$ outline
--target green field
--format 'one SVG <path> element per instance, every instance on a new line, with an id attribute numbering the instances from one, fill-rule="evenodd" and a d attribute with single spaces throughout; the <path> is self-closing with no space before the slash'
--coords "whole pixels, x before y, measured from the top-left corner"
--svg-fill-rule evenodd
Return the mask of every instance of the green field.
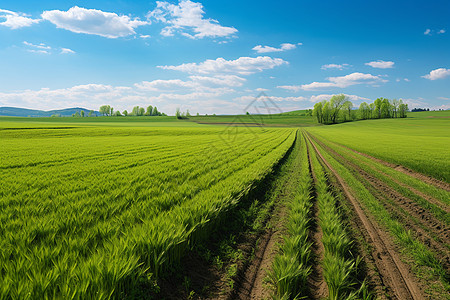
<path id="1" fill-rule="evenodd" d="M 268 295 L 289 299 L 300 296 L 335 299 L 371 299 L 384 293 L 368 270 L 376 270 L 384 282 L 392 282 L 384 262 L 391 260 L 402 261 L 410 272 L 400 274 L 406 283 L 411 275 L 419 282 L 430 282 L 428 289 L 419 284 L 420 293 L 438 299 L 450 290 L 446 260 L 450 249 L 447 235 L 449 223 L 450 137 L 448 112 L 411 113 L 409 118 L 359 121 L 327 126 L 316 126 L 314 119 L 297 113 L 271 116 L 206 116 L 180 120 L 173 117 L 21 118 L 0 117 L 0 299 L 87 299 L 160 298 L 158 285 L 162 284 L 164 297 L 164 280 L 174 279 L 181 297 L 214 298 L 224 294 L 199 287 L 215 285 L 201 282 L 196 287 L 189 271 L 184 269 L 186 256 L 196 253 L 227 282 L 227 290 L 232 296 L 247 268 L 258 268 L 268 277 L 259 283 L 271 291 Z M 275 254 L 256 266 L 252 264 L 260 247 Z M 385 293 L 400 298 L 397 288 L 393 283 Z M 276 233 L 280 236 L 276 242 L 259 242 Z M 238 222 L 230 234 L 227 223 Z M 217 236 L 224 240 L 215 248 L 214 241 Z"/>
<path id="2" fill-rule="evenodd" d="M 440 112 L 437 114 L 429 113 L 422 113 L 412 114 L 412 118 L 402 119 L 371 120 L 346 123 L 330 126 L 311 128 L 311 132 L 329 140 L 339 143 L 390 162 L 402 165 L 445 181 L 450 183 L 450 162 L 449 158 L 450 140 L 450 120 L 446 118 L 438 118 L 433 116 L 448 115 Z"/>

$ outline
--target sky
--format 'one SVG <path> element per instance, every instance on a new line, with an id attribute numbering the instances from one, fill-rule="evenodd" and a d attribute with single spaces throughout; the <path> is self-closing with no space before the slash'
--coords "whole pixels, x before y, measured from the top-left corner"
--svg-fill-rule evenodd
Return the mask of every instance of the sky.
<path id="1" fill-rule="evenodd" d="M 131 110 L 133 106 L 157 106 L 160 111 L 173 115 L 176 108 L 202 114 L 229 114 L 244 113 L 250 103 L 263 91 L 281 111 L 311 108 L 316 102 L 329 99 L 333 94 L 345 94 L 357 108 L 362 102 L 373 102 L 376 98 L 401 99 L 411 108 L 450 109 L 450 1 L 384 1 L 343 0 L 339 1 L 234 1 L 191 0 L 171 1 L 53 1 L 1 0 L 0 5 L 0 105 L 46 110 L 79 107 L 98 110 L 101 105 L 110 105 L 117 110 Z"/>

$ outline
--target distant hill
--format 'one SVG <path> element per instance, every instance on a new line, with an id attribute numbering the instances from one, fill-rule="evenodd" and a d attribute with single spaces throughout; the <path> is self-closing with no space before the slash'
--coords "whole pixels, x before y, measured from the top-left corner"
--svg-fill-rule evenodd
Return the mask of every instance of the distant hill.
<path id="1" fill-rule="evenodd" d="M 0 107 L 0 116 L 5 116 L 28 117 L 50 117 L 56 115 L 63 117 L 71 116 L 77 112 L 84 111 L 86 116 L 87 116 L 90 110 L 83 108 L 71 108 L 56 110 L 52 110 L 48 111 L 28 109 L 23 108 L 9 107 Z M 94 115 L 99 116 L 101 115 L 98 111 L 94 111 Z"/>

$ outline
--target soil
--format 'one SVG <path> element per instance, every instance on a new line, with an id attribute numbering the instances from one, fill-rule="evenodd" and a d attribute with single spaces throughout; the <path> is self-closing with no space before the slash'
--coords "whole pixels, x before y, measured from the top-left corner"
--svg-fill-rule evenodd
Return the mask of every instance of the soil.
<path id="1" fill-rule="evenodd" d="M 322 242 L 322 238 L 323 234 L 321 228 L 318 223 L 319 210 L 316 199 L 317 195 L 315 189 L 313 193 L 314 197 L 313 199 L 314 203 L 312 208 L 311 217 L 312 223 L 310 229 L 310 241 L 312 241 L 312 251 L 314 260 L 311 265 L 312 266 L 312 270 L 311 274 L 308 279 L 308 285 L 310 294 L 308 298 L 315 299 L 324 299 L 328 294 L 328 287 L 324 279 L 323 274 L 323 269 L 320 263 L 324 257 L 324 247 Z M 308 151 L 309 165 L 315 184 L 317 181 L 311 161 L 310 150 L 308 145 Z"/>
<path id="2" fill-rule="evenodd" d="M 270 268 L 274 258 L 278 252 L 278 244 L 281 240 L 282 224 L 283 223 L 286 211 L 286 206 L 280 207 L 280 208 L 271 221 L 275 225 L 271 228 L 268 228 L 258 242 L 253 259 L 242 274 L 237 280 L 237 288 L 225 299 L 266 299 L 270 298 L 271 292 L 269 288 L 264 283 L 266 273 Z"/>
<path id="3" fill-rule="evenodd" d="M 408 267 L 403 263 L 389 234 L 379 227 L 377 223 L 369 216 L 365 213 L 357 199 L 354 197 L 351 189 L 323 156 L 308 136 L 317 154 L 339 183 L 346 197 L 352 205 L 355 213 L 363 227 L 368 242 L 371 246 L 373 250 L 371 253 L 383 283 L 386 288 L 388 293 L 392 298 L 399 299 L 425 299 L 423 293 L 418 287 L 418 283 Z"/>

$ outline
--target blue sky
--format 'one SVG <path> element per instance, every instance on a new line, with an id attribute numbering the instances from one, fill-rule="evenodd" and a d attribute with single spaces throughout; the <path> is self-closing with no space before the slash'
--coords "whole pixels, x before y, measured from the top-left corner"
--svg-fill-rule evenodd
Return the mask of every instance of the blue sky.
<path id="1" fill-rule="evenodd" d="M 205 1 L 20 1 L 3 0 L 0 4 L 0 106 L 16 106 L 37 109 L 54 109 L 79 106 L 92 109 L 108 104 L 121 111 L 136 106 L 157 106 L 159 110 L 172 115 L 177 107 L 191 112 L 224 114 L 241 112 L 262 90 L 284 111 L 308 108 L 334 94 L 345 93 L 356 107 L 363 101 L 372 101 L 378 97 L 403 99 L 411 107 L 450 108 L 450 1 L 286 1 L 281 3 L 269 1 Z"/>

